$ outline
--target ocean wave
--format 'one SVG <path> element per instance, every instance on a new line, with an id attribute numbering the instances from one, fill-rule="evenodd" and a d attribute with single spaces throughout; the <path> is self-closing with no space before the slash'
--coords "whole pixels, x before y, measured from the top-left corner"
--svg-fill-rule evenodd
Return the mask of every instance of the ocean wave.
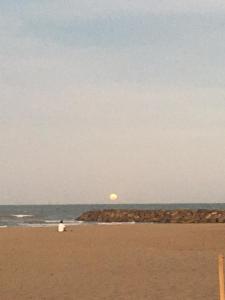
<path id="1" fill-rule="evenodd" d="M 19 218 L 29 217 L 33 217 L 33 215 L 31 214 L 12 214 L 11 216 Z"/>
<path id="2" fill-rule="evenodd" d="M 66 225 L 81 224 L 83 223 L 83 221 L 69 220 L 63 220 L 63 223 Z M 57 224 L 61 221 L 59 220 L 46 220 L 43 222 L 47 223 L 52 224 Z"/>
<path id="3" fill-rule="evenodd" d="M 59 220 L 45 220 L 45 223 L 59 223 L 61 221 Z"/>

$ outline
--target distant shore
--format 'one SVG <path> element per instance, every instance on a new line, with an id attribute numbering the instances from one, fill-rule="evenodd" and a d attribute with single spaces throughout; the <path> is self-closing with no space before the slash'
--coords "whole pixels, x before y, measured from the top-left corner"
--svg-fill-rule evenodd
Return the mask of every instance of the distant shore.
<path id="1" fill-rule="evenodd" d="M 186 209 L 164 210 L 144 210 L 122 209 L 108 209 L 106 210 L 95 210 L 82 213 L 77 219 L 78 221 L 93 222 L 136 222 L 147 223 L 145 222 L 154 223 L 225 223 L 225 210 L 214 210 L 200 209 L 196 210 Z"/>

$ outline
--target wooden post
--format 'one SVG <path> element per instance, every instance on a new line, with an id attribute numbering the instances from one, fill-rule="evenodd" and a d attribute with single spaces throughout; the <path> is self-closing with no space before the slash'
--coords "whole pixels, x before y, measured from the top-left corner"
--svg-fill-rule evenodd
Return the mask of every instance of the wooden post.
<path id="1" fill-rule="evenodd" d="M 218 299 L 222 300 L 225 300 L 224 283 L 224 257 L 223 255 L 219 255 L 218 258 L 219 275 L 219 284 L 220 294 L 220 298 Z"/>

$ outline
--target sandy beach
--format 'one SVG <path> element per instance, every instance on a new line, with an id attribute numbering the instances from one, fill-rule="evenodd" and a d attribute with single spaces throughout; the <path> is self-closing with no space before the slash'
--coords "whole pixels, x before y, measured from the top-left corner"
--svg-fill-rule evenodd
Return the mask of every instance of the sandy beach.
<path id="1" fill-rule="evenodd" d="M 7 300 L 46 299 L 53 300 L 62 299 L 101 300 L 106 299 L 129 300 L 145 299 L 162 300 L 218 300 L 218 290 L 217 257 L 218 253 L 225 254 L 225 224 L 136 224 L 134 225 L 87 225 L 68 227 L 66 233 L 58 233 L 55 228 L 1 228 L 0 233 L 0 299 Z"/>

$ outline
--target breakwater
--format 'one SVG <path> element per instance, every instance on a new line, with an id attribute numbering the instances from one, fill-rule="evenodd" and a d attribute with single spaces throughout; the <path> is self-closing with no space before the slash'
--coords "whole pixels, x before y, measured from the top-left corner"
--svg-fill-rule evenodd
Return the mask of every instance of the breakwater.
<path id="1" fill-rule="evenodd" d="M 225 223 L 225 210 L 210 210 L 204 209 L 192 210 L 188 209 L 164 210 L 137 210 L 109 209 L 107 210 L 100 210 L 88 211 L 81 214 L 77 219 L 78 221 L 93 222 L 123 222 L 160 223 Z"/>

